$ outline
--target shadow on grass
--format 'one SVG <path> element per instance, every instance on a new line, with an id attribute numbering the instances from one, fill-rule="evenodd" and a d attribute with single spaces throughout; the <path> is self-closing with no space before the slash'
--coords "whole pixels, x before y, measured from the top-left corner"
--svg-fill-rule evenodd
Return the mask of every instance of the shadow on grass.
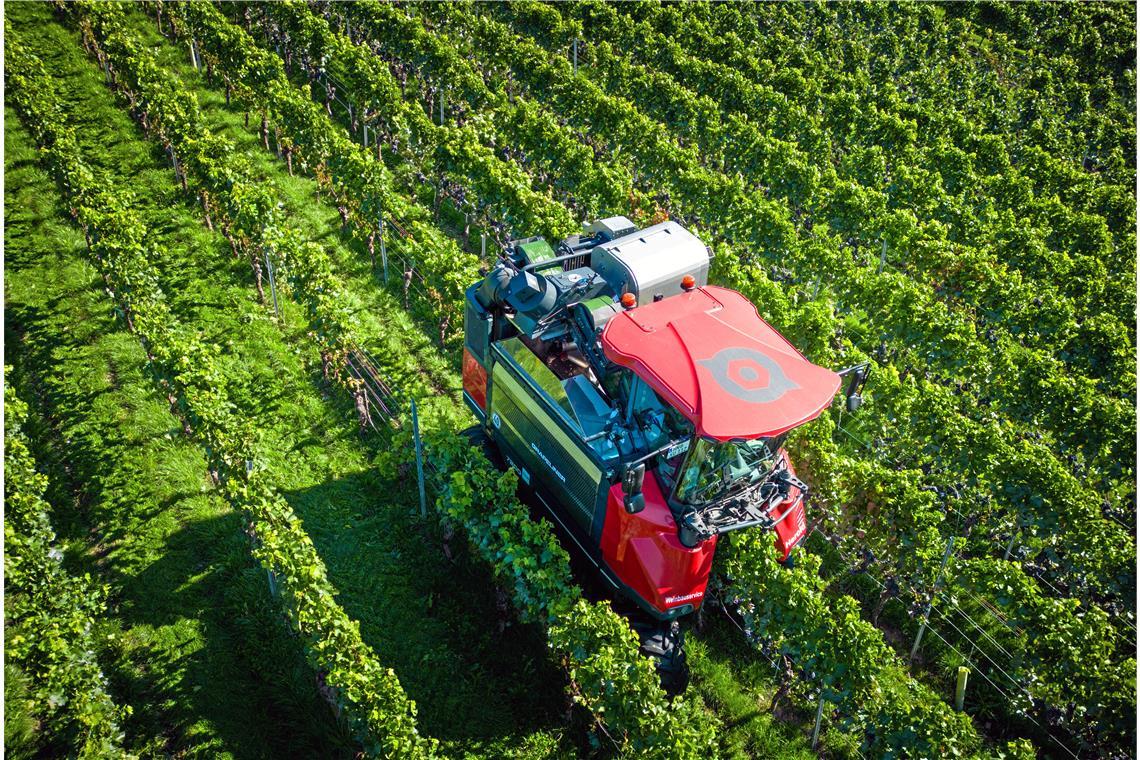
<path id="1" fill-rule="evenodd" d="M 521 623 L 502 607 L 489 566 L 469 554 L 464 536 L 456 534 L 448 543 L 448 559 L 432 507 L 426 520 L 420 517 L 415 479 L 387 480 L 373 469 L 286 494 L 327 565 L 339 599 L 350 616 L 360 621 L 362 635 L 384 663 L 396 671 L 404 688 L 417 703 L 421 732 L 449 741 L 474 743 L 563 728 L 565 675 L 548 654 L 542 629 Z"/>
<path id="2" fill-rule="evenodd" d="M 315 677 L 270 601 L 264 573 L 254 565 L 240 521 L 207 492 L 201 452 L 186 442 L 141 369 L 141 351 L 132 335 L 115 331 L 108 316 L 83 314 L 93 295 L 45 299 L 40 305 L 18 304 L 4 313 L 8 346 L 20 348 L 15 375 L 34 412 L 29 426 L 38 462 L 49 478 L 54 527 L 69 550 L 66 563 L 77 574 L 90 573 L 113 590 L 100 626 L 111 637 L 100 657 L 116 701 L 133 706 L 133 713 L 124 724 L 129 748 L 144 755 L 268 757 L 350 757 L 355 749 L 316 690 Z"/>
<path id="3" fill-rule="evenodd" d="M 352 757 L 355 751 L 350 735 L 335 723 L 330 707 L 319 698 L 316 676 L 303 659 L 298 642 L 270 597 L 265 573 L 251 561 L 240 517 L 231 513 L 190 523 L 169 536 L 157 559 L 121 580 L 119 613 L 127 626 L 165 627 L 165 637 L 176 639 L 171 647 L 127 649 L 114 663 L 109 674 L 117 691 L 130 695 L 130 703 L 154 708 L 131 716 L 129 731 L 135 735 L 163 737 L 167 743 L 156 750 L 173 753 L 229 751 L 240 757 Z M 177 638 L 189 629 L 204 641 L 203 647 L 184 652 L 177 644 Z M 217 738 L 204 746 L 196 741 L 199 733 L 207 733 Z M 258 716 L 253 726 L 247 716 Z"/>

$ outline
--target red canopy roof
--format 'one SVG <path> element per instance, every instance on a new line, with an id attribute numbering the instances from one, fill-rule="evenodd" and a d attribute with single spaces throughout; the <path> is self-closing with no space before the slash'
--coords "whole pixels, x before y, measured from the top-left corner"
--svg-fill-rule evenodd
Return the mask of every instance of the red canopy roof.
<path id="1" fill-rule="evenodd" d="M 699 435 L 717 440 L 746 439 L 773 436 L 813 419 L 830 404 L 842 381 L 837 373 L 809 362 L 782 335 L 760 318 L 754 305 L 736 291 L 709 285 L 620 313 L 609 320 L 600 339 L 607 358 L 633 371 L 694 424 Z"/>

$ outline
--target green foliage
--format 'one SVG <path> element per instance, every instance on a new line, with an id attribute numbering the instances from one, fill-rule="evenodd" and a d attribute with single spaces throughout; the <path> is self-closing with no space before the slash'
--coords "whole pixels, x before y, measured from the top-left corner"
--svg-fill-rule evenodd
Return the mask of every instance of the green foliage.
<path id="1" fill-rule="evenodd" d="M 630 202 L 631 174 L 615 167 L 596 167 L 591 150 L 559 127 L 558 121 L 531 104 L 513 101 L 502 93 L 490 90 L 457 49 L 401 10 L 384 4 L 361 4 L 341 9 L 371 39 L 398 50 L 401 57 L 416 62 L 421 75 L 403 83 L 402 90 L 423 103 L 404 101 L 404 94 L 385 84 L 383 99 L 375 93 L 376 82 L 395 82 L 386 65 L 363 45 L 357 45 L 301 2 L 259 7 L 287 59 L 293 50 L 304 50 L 313 62 L 321 61 L 352 88 L 352 96 L 377 115 L 401 108 L 406 113 L 399 123 L 411 125 L 410 156 L 422 173 L 443 173 L 441 186 L 455 185 L 458 192 L 449 191 L 464 210 L 472 208 L 495 229 L 524 235 L 543 234 L 555 239 L 576 230 L 565 208 L 573 209 L 578 220 L 612 212 Z M 440 89 L 447 92 L 447 108 L 464 126 L 432 125 L 423 110 L 431 111 Z M 377 119 L 374 127 L 398 146 L 402 132 L 389 120 Z M 515 145 L 526 146 L 528 163 L 538 161 L 538 167 L 498 159 L 504 153 L 511 157 Z M 486 119 L 488 108 L 503 114 L 506 124 Z M 547 187 L 563 197 L 556 203 L 546 196 Z M 546 181 L 530 182 L 537 172 Z M 506 143 L 496 145 L 501 132 Z"/>
<path id="2" fill-rule="evenodd" d="M 550 648 L 561 656 L 570 676 L 573 701 L 587 708 L 604 727 L 603 732 L 617 744 L 619 751 L 644 758 L 715 758 L 716 722 L 702 712 L 694 698 L 664 699 L 652 660 L 638 653 L 638 639 L 626 620 L 605 605 L 589 603 L 580 598 L 549 627 Z"/>
<path id="3" fill-rule="evenodd" d="M 4 733 L 5 755 L 16 760 L 27 760 L 35 756 L 37 748 L 37 737 L 40 726 L 35 707 L 35 703 L 31 698 L 31 687 L 27 677 L 16 665 L 6 662 L 4 668 Z"/>
<path id="4" fill-rule="evenodd" d="M 173 3 L 165 7 L 179 33 L 199 40 L 206 60 L 215 66 L 240 100 L 263 113 L 287 137 L 289 144 L 344 209 L 353 232 L 374 251 L 380 216 L 398 221 L 399 236 L 388 241 L 392 252 L 404 258 L 406 270 L 417 273 L 427 287 L 426 309 L 438 321 L 442 343 L 460 323 L 464 288 L 477 278 L 478 259 L 435 230 L 421 209 L 397 194 L 392 174 L 378 156 L 353 141 L 305 91 L 290 84 L 280 58 L 257 47 L 248 33 L 230 24 L 218 9 L 207 3 Z M 340 35 L 333 34 L 322 19 L 300 15 L 300 4 L 271 9 L 277 21 L 287 23 L 289 41 L 310 54 L 315 77 L 317 61 L 348 55 L 359 68 L 356 81 L 366 83 L 372 128 L 387 131 L 406 146 L 420 176 L 436 177 L 440 188 L 486 222 L 492 217 L 503 235 L 515 229 L 561 237 L 576 227 L 565 208 L 548 195 L 533 191 L 525 174 L 481 144 L 473 127 L 436 126 L 418 105 L 403 101 L 388 69 Z"/>
<path id="5" fill-rule="evenodd" d="M 425 756 L 434 753 L 434 742 L 421 739 L 415 730 L 415 706 L 403 691 L 393 670 L 383 667 L 360 637 L 359 623 L 351 619 L 335 601 L 336 590 L 329 581 L 324 564 L 298 518 L 260 470 L 247 475 L 225 479 L 224 492 L 228 501 L 249 516 L 254 543 L 254 555 L 274 576 L 290 621 L 300 634 L 310 661 L 323 672 L 329 685 L 335 690 L 337 707 L 342 710 L 368 755 L 387 757 Z"/>
<path id="6" fill-rule="evenodd" d="M 36 715 L 42 715 L 42 724 L 51 740 L 69 754 L 84 758 L 125 757 L 119 725 L 130 709 L 116 705 L 107 692 L 107 683 L 96 657 L 98 642 L 93 626 L 104 611 L 106 589 L 94 585 L 90 576 L 74 577 L 63 568 L 63 554 L 56 544 L 44 495 L 48 480 L 37 471 L 22 428 L 28 408 L 5 383 L 4 535 L 5 605 L 5 671 L 12 685 L 6 692 L 5 739 L 14 755 L 35 747 Z M 6 28 L 9 81 L 27 71 L 25 54 Z"/>
<path id="7" fill-rule="evenodd" d="M 359 627 L 337 603 L 323 563 L 296 515 L 260 470 L 249 468 L 253 430 L 234 413 L 226 379 L 216 358 L 218 351 L 182 329 L 165 304 L 153 270 L 154 252 L 147 246 L 144 227 L 129 209 L 129 195 L 104 188 L 82 163 L 72 134 L 60 121 L 60 110 L 50 81 L 37 59 L 10 54 L 5 60 L 17 107 L 45 149 L 44 158 L 70 197 L 74 215 L 84 229 L 92 256 L 128 324 L 146 348 L 151 369 L 159 385 L 170 395 L 172 406 L 204 445 L 208 463 L 232 506 L 247 518 L 256 558 L 277 578 L 285 610 L 302 639 L 309 662 L 324 675 L 334 701 L 370 756 L 432 756 L 436 743 L 418 737 L 415 726 L 415 708 L 391 670 L 382 666 L 360 636 Z M 79 9 L 95 13 L 107 35 L 122 34 L 118 7 L 98 6 Z M 136 63 L 144 72 L 146 60 L 132 55 L 118 64 Z M 129 50 L 131 41 L 124 35 L 120 43 Z"/>
<path id="8" fill-rule="evenodd" d="M 698 215 L 713 236 L 738 241 L 753 239 L 754 248 L 797 272 L 794 282 L 826 281 L 841 302 L 861 304 L 874 330 L 869 335 L 850 332 L 841 343 L 839 361 L 851 362 L 868 354 L 883 359 L 882 347 L 894 365 L 936 366 L 919 374 L 919 387 L 874 385 L 877 404 L 863 411 L 868 431 L 882 429 L 892 452 L 912 460 L 919 452 L 935 466 L 944 464 L 946 447 L 922 447 L 929 434 L 951 427 L 984 430 L 994 408 L 1008 409 L 1018 417 L 1032 408 L 1030 426 L 1009 425 L 1043 461 L 1058 461 L 1054 443 L 1041 439 L 1039 414 L 1081 410 L 1082 420 L 1072 419 L 1049 426 L 1071 446 L 1085 447 L 1091 431 L 1116 430 L 1114 447 L 1121 447 L 1127 459 L 1133 413 L 1123 403 L 1098 397 L 1093 383 L 1078 377 L 1046 353 L 1003 342 L 1000 353 L 978 337 L 972 314 L 950 307 L 932 297 L 923 283 L 890 267 L 883 271 L 861 267 L 853 268 L 844 242 L 822 234 L 818 223 L 807 241 L 787 241 L 787 256 L 763 241 L 775 230 L 752 231 L 774 217 L 757 209 L 737 212 L 713 203 L 707 191 L 721 181 L 703 176 L 696 187 L 679 186 L 680 168 L 662 157 L 680 154 L 668 131 L 581 77 L 573 78 L 560 60 L 547 58 L 530 40 L 514 36 L 501 24 L 482 16 L 469 17 L 457 8 L 439 9 L 443 22 L 455 25 L 457 41 L 469 36 L 457 29 L 470 27 L 482 43 L 471 50 L 499 66 L 509 66 L 539 97 L 548 98 L 575 123 L 589 126 L 617 150 L 631 150 L 651 183 L 670 198 L 670 211 L 682 218 Z M 777 301 L 788 301 L 789 292 L 774 293 L 754 255 L 744 257 L 726 245 L 720 253 L 740 260 L 739 269 L 732 262 L 717 264 L 733 272 L 730 282 L 755 299 L 766 313 L 785 311 L 784 319 L 776 321 L 816 360 L 828 358 L 828 353 L 810 350 L 812 341 L 842 334 L 834 315 L 814 323 L 815 330 L 800 329 L 801 296 L 788 307 L 777 307 Z M 869 219 L 882 227 L 873 248 L 938 250 L 960 262 L 961 251 L 924 245 L 920 238 L 929 234 L 912 213 L 881 213 L 884 207 L 869 202 L 867 192 L 857 183 L 837 181 L 828 204 L 845 193 L 854 207 L 849 212 L 852 229 L 865 230 Z M 1104 550 L 1093 553 L 1119 568 L 1132 549 L 1111 523 L 1096 516 L 1084 523 L 1104 536 Z M 1015 454 L 1004 448 L 996 457 L 970 460 L 961 480 L 1000 479 L 995 471 Z M 1095 499 L 1086 491 L 1083 498 L 1056 499 L 1062 509 L 1086 512 Z M 1061 533 L 1052 540 L 1065 543 L 1065 552 L 1082 552 L 1084 535 Z M 944 388 L 962 389 L 976 385 L 987 389 L 985 405 L 971 403 L 971 394 L 942 392 Z M 740 186 L 725 203 L 755 203 L 753 196 Z M 1082 555 L 1072 554 L 1085 578 L 1098 577 Z M 1098 466 L 1111 473 L 1120 461 L 1105 457 Z M 938 393 L 939 398 L 914 409 L 914 400 Z M 511 11 L 525 17 L 529 4 L 510 4 Z M 691 196 L 701 203 L 689 213 L 681 204 Z M 1000 302 L 1028 302 L 1034 299 L 1000 295 Z M 542 39 L 558 39 L 557 29 L 543 28 Z M 1047 403 L 1038 398 L 1043 391 L 1052 396 Z M 590 77 L 606 78 L 590 67 Z M 1057 382 L 1037 381 L 1046 376 Z"/>
<path id="9" fill-rule="evenodd" d="M 929 591 L 945 539 L 945 515 L 925 477 L 932 464 L 939 469 L 954 451 L 995 451 L 994 456 L 953 461 L 971 491 L 984 497 L 1002 482 L 1002 504 L 1034 527 L 1033 541 L 1049 541 L 1072 567 L 1065 575 L 1113 594 L 1125 583 L 1132 542 L 1096 513 L 1094 500 L 1062 466 L 1050 442 L 1028 438 L 1024 384 L 1033 377 L 1033 392 L 1055 394 L 1050 402 L 1033 408 L 1114 418 L 1107 426 L 1121 431 L 1131 418 L 1122 405 L 1097 398 L 1091 382 L 1037 380 L 1073 375 L 1043 351 L 1031 351 L 1017 341 L 1003 341 L 998 355 L 976 335 L 975 314 L 959 305 L 983 307 L 984 325 L 1028 333 L 1042 348 L 1072 337 L 1075 311 L 1069 295 L 1041 296 L 1041 282 L 1026 281 L 993 258 L 947 240 L 956 227 L 921 222 L 950 197 L 909 166 L 900 167 L 902 196 L 914 211 L 892 210 L 894 199 L 874 188 L 860 162 L 848 163 L 834 179 L 827 147 L 817 130 L 801 137 L 812 121 L 799 106 L 789 110 L 779 94 L 696 57 L 644 25 L 625 25 L 607 5 L 565 5 L 566 13 L 536 4 L 518 3 L 490 9 L 555 47 L 579 35 L 581 24 L 654 39 L 655 64 L 668 75 L 629 62 L 604 40 L 594 39 L 580 51 L 589 78 L 605 84 L 605 91 L 569 74 L 567 66 L 490 19 L 457 6 L 422 9 L 434 29 L 417 22 L 420 14 L 377 3 L 330 7 L 329 15 L 416 68 L 416 84 L 430 109 L 433 88 L 444 82 L 460 95 L 456 101 L 490 114 L 495 127 L 484 139 L 510 139 L 525 147 L 524 163 L 536 160 L 533 176 L 557 175 L 559 165 L 588 173 L 603 162 L 571 160 L 572 132 L 561 126 L 543 130 L 563 136 L 562 142 L 541 142 L 517 127 L 518 98 L 502 99 L 488 82 L 499 76 L 493 68 L 469 64 L 456 50 L 468 44 L 474 57 L 508 69 L 535 95 L 553 101 L 565 118 L 637 161 L 636 172 L 662 193 L 674 215 L 708 219 L 714 237 L 749 242 L 763 252 L 788 251 L 782 263 L 800 269 L 798 276 L 825 279 L 841 300 L 873 305 L 860 316 L 884 333 L 894 362 L 931 363 L 945 374 L 923 373 L 913 381 L 896 372 L 879 373 L 860 425 L 871 437 L 879 430 L 892 438 L 891 451 L 904 452 L 910 468 L 902 472 L 833 444 L 834 427 L 821 427 L 800 434 L 799 453 L 829 503 L 849 503 L 852 523 L 861 508 L 874 513 L 870 545 L 917 601 Z M 720 274 L 751 297 L 815 359 L 851 362 L 868 357 L 854 348 L 855 334 L 836 345 L 825 338 L 840 332 L 839 316 L 823 302 L 806 304 L 773 284 L 753 259 L 722 245 Z M 953 280 L 932 292 L 909 272 L 852 270 L 842 241 L 827 236 L 801 243 L 781 207 L 753 197 L 746 182 L 733 185 L 717 172 L 779 178 L 770 193 L 795 207 L 818 206 L 833 233 L 857 237 L 858 244 L 921 252 L 918 264 Z M 298 8 L 275 8 L 266 20 L 288 60 L 292 50 L 326 61 L 357 95 L 367 92 L 376 61 Z M 942 184 L 960 197 L 975 191 L 971 157 L 944 140 L 933 143 Z M 882 145 L 912 145 L 918 140 L 913 119 L 893 112 L 870 113 L 857 130 Z M 1013 420 L 996 429 L 962 390 L 973 383 L 985 384 Z M 709 88 L 724 103 L 768 120 L 756 126 L 687 93 L 668 77 Z M 1083 445 L 1088 428 L 1107 429 L 1087 419 L 1049 425 L 1070 444 Z M 1038 476 L 1018 446 L 1051 469 L 1049 478 Z M 694 139 L 701 153 L 673 143 L 675 133 Z M 1029 310 L 1011 314 L 1004 304 L 1034 302 Z M 440 27 L 454 32 L 451 45 L 439 41 Z M 626 96 L 636 107 L 625 106 L 607 93 Z M 1071 525 L 1060 533 L 1045 525 Z M 844 320 L 859 331 L 861 320 Z M 760 132 L 771 126 L 779 137 Z"/>
<path id="10" fill-rule="evenodd" d="M 894 673 L 884 673 L 882 697 L 861 707 L 857 719 L 862 725 L 864 736 L 860 751 L 874 757 L 890 758 L 977 757 L 990 757 L 992 753 L 978 754 L 979 741 L 968 716 L 952 711 L 945 702 L 907 676 L 898 667 Z"/>
<path id="11" fill-rule="evenodd" d="M 503 240 L 511 233 L 561 235 L 577 216 L 671 214 L 715 247 L 714 277 L 743 292 L 813 360 L 838 366 L 870 359 L 879 364 L 857 422 L 830 413 L 792 437 L 797 463 L 829 510 L 820 517 L 844 547 L 872 551 L 877 571 L 901 583 L 904 603 L 929 599 L 946 538 L 962 530 L 949 509 L 981 525 L 965 538 L 968 560 L 952 564 L 945 592 L 957 605 L 981 595 L 1017 627 L 995 629 L 1020 684 L 1006 708 L 1014 715 L 1036 714 L 1100 747 L 1130 733 L 1132 661 L 1119 657 L 1120 619 L 1133 611 L 1135 538 L 1102 515 L 1101 501 L 1134 503 L 1134 118 L 1120 103 L 1134 102 L 1134 35 L 1119 33 L 1132 22 L 1114 11 L 1078 9 L 1084 24 L 1066 23 L 1045 6 L 762 6 L 518 2 L 498 5 L 284 4 L 225 9 L 249 28 L 255 18 L 283 61 L 207 3 L 160 4 L 238 100 L 281 133 L 281 143 L 340 205 L 351 232 L 372 249 L 379 213 L 400 224 L 389 246 L 427 286 L 413 307 L 437 321 L 441 344 L 456 338 L 463 293 L 480 263 L 444 236 L 399 187 L 426 181 Z M 873 756 L 970 756 L 978 741 L 967 721 L 898 670 L 881 636 L 860 618 L 857 602 L 824 589 L 814 557 L 791 573 L 779 567 L 764 541 L 736 538 L 726 546 L 736 590 L 755 634 L 781 651 L 834 703 Z M 572 674 L 575 696 L 630 749 L 652 754 L 664 739 L 639 721 L 657 705 L 625 626 L 579 600 L 554 537 L 517 507 L 513 479 L 465 458 L 443 442 L 443 514 L 465 528 L 527 619 L 544 622 Z M 195 193 L 255 269 L 266 254 L 286 273 L 332 373 L 340 379 L 354 329 L 324 255 L 292 229 L 228 143 L 200 129 L 195 104 L 118 27 L 119 9 L 89 6 L 87 33 L 145 124 L 177 158 Z M 161 331 L 154 294 L 100 231 L 116 218 L 128 253 L 146 232 L 125 222 L 119 198 L 101 198 L 74 211 L 91 233 L 125 318 Z M 326 69 L 349 87 L 359 109 L 350 130 L 369 125 L 391 157 L 357 146 L 289 75 L 317 82 Z M 226 396 L 205 386 L 176 402 L 197 429 L 227 414 Z M 75 196 L 92 184 L 86 167 L 65 149 L 56 151 L 62 182 Z M 641 695 L 629 709 L 614 706 L 607 679 L 626 668 L 622 687 Z M 990 556 L 1009 540 L 1034 561 L 1031 572 Z M 212 429 L 225 445 L 242 449 L 248 434 Z M 565 55 L 571 40 L 584 38 L 575 76 Z M 453 126 L 433 124 L 442 90 Z M 840 438 L 853 425 L 868 449 Z M 702 740 L 685 734 L 671 739 L 695 748 Z M 1025 757 L 1025 743 L 996 752 Z M 1062 587 L 1052 599 L 1036 580 Z M 1020 50 L 1002 32 L 1027 41 Z"/>
<path id="12" fill-rule="evenodd" d="M 1040 700 L 1057 709 L 1052 724 L 1070 730 L 1089 732 L 1090 742 L 1098 736 L 1127 736 L 1133 729 L 1136 664 L 1135 657 L 1115 658 L 1114 634 L 1107 614 L 1100 608 L 1083 609 L 1078 600 L 1050 598 L 1013 563 L 981 557 L 954 564 L 952 569 L 958 583 L 996 601 L 1006 616 L 1004 624 L 986 632 L 991 639 L 999 641 L 1010 657 L 1006 668 L 1012 678 L 1032 685 L 1028 692 L 1017 693 L 1022 711 L 1034 708 L 1033 700 Z M 971 608 L 977 605 L 970 597 L 951 600 Z M 1034 631 L 1033 640 L 1028 642 L 1024 631 Z"/>
<path id="13" fill-rule="evenodd" d="M 1009 539 L 1010 522 L 1029 555 L 1040 552 L 1051 583 L 1087 603 L 1132 608 L 1134 539 L 1102 515 L 1097 489 L 1130 494 L 1134 422 L 1129 367 L 1102 376 L 1105 344 L 1076 336 L 1102 334 L 1122 350 L 1132 342 L 1129 299 L 1118 292 L 1105 303 L 1103 259 L 1133 278 L 1106 243 L 1076 244 L 1076 239 L 1108 241 L 1089 213 L 1034 194 L 1033 183 L 1062 173 L 1063 162 L 1026 145 L 1013 160 L 1008 145 L 881 90 L 873 108 L 858 97 L 858 75 L 813 61 L 805 76 L 769 65 L 804 48 L 801 38 L 778 37 L 783 25 L 810 27 L 826 50 L 838 22 L 861 34 L 870 19 L 887 29 L 910 16 L 874 9 L 799 9 L 697 5 L 573 3 L 557 6 L 523 2 L 492 6 L 455 4 L 417 9 L 436 33 L 443 28 L 486 78 L 550 106 L 575 129 L 588 129 L 612 162 L 630 161 L 679 219 L 698 219 L 716 245 L 715 276 L 747 294 L 812 360 L 839 365 L 870 359 L 880 364 L 855 427 L 884 457 L 835 440 L 837 428 L 817 422 L 797 434 L 796 454 L 825 503 L 844 506 L 825 515 L 825 525 L 851 549 L 872 549 L 879 571 L 902 582 L 904 595 L 916 602 L 928 596 L 945 539 L 962 527 L 947 518 L 947 503 L 982 520 L 970 541 L 970 551 L 984 553 Z M 1012 249 L 1023 255 L 1007 262 L 972 241 L 981 229 L 1008 236 L 1013 228 L 1028 231 Z M 1017 200 L 995 190 L 983 160 L 1025 191 Z M 906 67 L 920 57 L 904 45 L 924 37 L 904 26 L 894 55 Z M 1033 666 L 1027 689 L 1046 700 L 1045 667 Z M 580 75 L 573 76 L 564 51 L 589 28 L 579 49 Z M 723 51 L 737 66 L 712 63 L 711 50 Z M 819 91 L 815 82 L 844 78 L 848 84 Z M 1076 613 L 1065 607 L 1060 626 L 1078 625 Z M 1090 180 L 1064 171 L 1064 181 L 1088 187 Z M 1078 286 L 1059 272 L 1089 271 Z M 1086 232 L 1061 238 L 1047 232 L 1078 227 Z M 836 304 L 814 300 L 821 283 Z M 383 40 L 389 52 L 403 58 L 399 42 Z M 1112 339 L 1100 330 L 1111 322 L 1122 330 Z M 920 10 L 921 22 L 939 26 L 941 20 Z M 724 31 L 735 25 L 751 29 L 747 37 Z M 1056 687 L 1079 674 L 1051 675 Z M 884 56 L 887 51 L 860 49 L 864 56 Z M 744 181 L 734 186 L 718 173 Z"/>
<path id="14" fill-rule="evenodd" d="M 901 671 L 880 633 L 860 616 L 858 604 L 851 597 L 828 598 L 823 592 L 824 582 L 819 576 L 819 557 L 802 553 L 794 568 L 783 567 L 776 559 L 775 549 L 768 537 L 754 532 L 736 534 L 717 548 L 749 633 L 792 659 L 807 682 L 839 710 L 845 722 L 857 728 L 863 737 L 861 751 L 875 757 L 935 756 L 972 757 L 979 748 L 979 739 L 967 717 L 953 712 L 945 702 Z"/>
<path id="15" fill-rule="evenodd" d="M 513 472 L 501 473 L 465 437 L 445 433 L 432 437 L 428 450 L 438 479 L 438 509 L 447 519 L 464 528 L 479 554 L 492 565 L 501 583 L 508 588 L 523 619 L 541 622 L 547 628 L 549 645 L 568 670 L 572 700 L 591 712 L 601 732 L 621 750 L 640 757 L 701 758 L 714 755 L 716 722 L 691 699 L 676 698 L 670 703 L 662 690 L 652 661 L 639 653 L 637 636 L 626 621 L 605 604 L 586 602 L 572 580 L 568 556 L 545 520 L 535 521 L 516 495 L 517 480 Z"/>

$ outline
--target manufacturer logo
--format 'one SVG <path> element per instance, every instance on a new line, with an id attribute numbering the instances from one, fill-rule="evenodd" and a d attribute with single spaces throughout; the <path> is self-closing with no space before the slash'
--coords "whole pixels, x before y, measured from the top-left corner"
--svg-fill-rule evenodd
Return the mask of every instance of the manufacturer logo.
<path id="1" fill-rule="evenodd" d="M 799 541 L 806 532 L 806 526 L 804 517 L 801 511 L 796 517 L 795 531 L 788 541 L 788 545 L 793 545 Z"/>
<path id="2" fill-rule="evenodd" d="M 566 483 L 566 478 L 553 464 L 535 442 L 530 443 L 531 448 L 548 468 L 564 483 Z"/>
<path id="3" fill-rule="evenodd" d="M 789 392 L 800 387 L 788 378 L 775 360 L 761 352 L 743 347 L 722 349 L 712 358 L 698 362 L 709 370 L 717 384 L 730 395 L 745 402 L 758 404 L 775 402 Z"/>
<path id="4" fill-rule="evenodd" d="M 496 429 L 500 429 L 502 422 L 501 418 L 497 412 L 493 412 L 491 418 L 492 425 Z"/>

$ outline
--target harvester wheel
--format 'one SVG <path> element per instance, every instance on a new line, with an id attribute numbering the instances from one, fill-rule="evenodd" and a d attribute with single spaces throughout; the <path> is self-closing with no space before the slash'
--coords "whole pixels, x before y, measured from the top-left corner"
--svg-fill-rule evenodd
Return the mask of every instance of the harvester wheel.
<path id="1" fill-rule="evenodd" d="M 641 641 L 640 650 L 643 655 L 654 658 L 663 689 L 672 697 L 684 692 L 688 686 L 690 673 L 684 648 L 684 635 L 679 623 L 675 621 L 669 624 L 655 622 L 650 624 L 634 624 L 634 628 L 637 632 Z"/>
<path id="2" fill-rule="evenodd" d="M 472 446 L 480 447 L 487 458 L 497 469 L 504 469 L 502 458 L 496 446 L 490 439 L 481 425 L 475 425 L 461 431 L 460 435 L 468 438 Z"/>

